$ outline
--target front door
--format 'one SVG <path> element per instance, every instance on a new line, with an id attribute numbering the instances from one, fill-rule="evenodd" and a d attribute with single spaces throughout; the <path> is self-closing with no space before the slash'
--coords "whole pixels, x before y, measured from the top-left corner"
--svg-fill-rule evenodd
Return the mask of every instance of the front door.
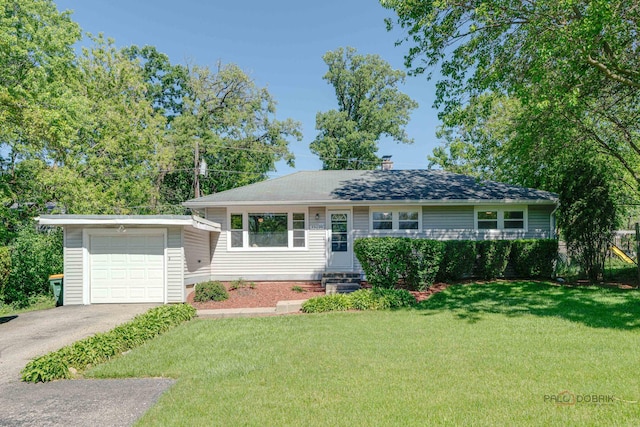
<path id="1" fill-rule="evenodd" d="M 328 211 L 329 221 L 330 227 L 329 231 L 328 264 L 327 266 L 329 270 L 338 271 L 351 271 L 353 267 L 353 253 L 351 231 L 351 212 L 342 210 L 340 211 Z"/>

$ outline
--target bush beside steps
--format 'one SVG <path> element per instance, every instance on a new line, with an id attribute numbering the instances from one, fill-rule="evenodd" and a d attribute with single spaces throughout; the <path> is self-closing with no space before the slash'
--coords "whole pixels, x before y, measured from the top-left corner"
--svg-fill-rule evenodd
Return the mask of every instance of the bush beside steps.
<path id="1" fill-rule="evenodd" d="M 71 378 L 72 373 L 81 372 L 90 366 L 105 362 L 111 358 L 140 345 L 186 321 L 196 316 L 196 310 L 189 304 L 177 304 L 175 305 L 166 305 L 153 308 L 146 312 L 137 316 L 129 322 L 120 325 L 108 332 L 96 334 L 55 351 L 34 359 L 28 363 L 21 373 L 23 381 L 36 383 L 62 379 Z"/>
<path id="2" fill-rule="evenodd" d="M 413 306 L 416 302 L 415 298 L 409 291 L 402 289 L 396 289 L 375 288 L 371 289 L 361 289 L 351 293 L 345 294 L 333 294 L 312 298 L 303 303 L 301 309 L 303 313 L 317 313 L 335 311 L 360 310 L 377 310 L 394 309 Z"/>

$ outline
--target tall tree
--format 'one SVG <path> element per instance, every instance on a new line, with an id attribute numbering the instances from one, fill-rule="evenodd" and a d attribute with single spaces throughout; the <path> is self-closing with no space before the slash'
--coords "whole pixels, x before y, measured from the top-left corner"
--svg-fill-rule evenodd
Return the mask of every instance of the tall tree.
<path id="1" fill-rule="evenodd" d="M 67 148 L 77 126 L 77 98 L 70 83 L 75 79 L 75 53 L 73 46 L 80 38 L 80 27 L 70 19 L 68 12 L 60 13 L 51 0 L 1 0 L 0 5 L 0 216 L 4 219 L 0 225 L 0 239 L 8 240 L 17 224 L 39 211 L 24 188 L 34 177 L 34 164 L 40 162 L 55 164 L 59 159 L 52 153 L 59 153 Z"/>
<path id="2" fill-rule="evenodd" d="M 604 270 L 605 254 L 611 244 L 613 232 L 620 223 L 620 208 L 617 204 L 616 190 L 607 177 L 608 173 L 602 165 L 592 159 L 576 159 L 574 163 L 569 167 L 560 188 L 559 225 L 563 231 L 563 236 L 569 251 L 582 267 L 588 279 L 595 281 L 601 279 Z"/>
<path id="3" fill-rule="evenodd" d="M 419 106 L 407 95 L 401 92 L 398 87 L 404 81 L 405 73 L 394 69 L 378 55 L 358 55 L 355 49 L 350 47 L 345 49 L 341 48 L 327 53 L 322 57 L 330 70 L 322 77 L 334 87 L 338 103 L 338 109 L 318 113 L 316 117 L 316 129 L 320 132 L 310 145 L 311 151 L 318 155 L 323 162 L 323 169 L 374 169 L 381 163 L 377 153 L 379 140 L 385 136 L 391 138 L 399 143 L 413 143 L 404 130 L 409 121 L 411 111 Z"/>
<path id="4" fill-rule="evenodd" d="M 188 82 L 188 68 L 180 64 L 176 65 L 171 64 L 167 55 L 160 52 L 153 46 L 145 46 L 141 47 L 133 45 L 123 49 L 123 53 L 132 60 L 139 61 L 143 68 L 143 75 L 149 87 L 147 93 L 147 98 L 151 101 L 154 108 L 166 116 L 169 122 L 175 117 L 182 113 L 183 100 L 188 94 L 189 87 Z"/>
<path id="5" fill-rule="evenodd" d="M 172 149 L 165 139 L 165 116 L 153 109 L 148 93 L 149 88 L 145 80 L 142 65 L 136 60 L 131 60 L 125 52 L 116 48 L 111 41 L 99 36 L 93 39 L 94 46 L 84 49 L 78 60 L 80 75 L 78 91 L 84 98 L 84 120 L 74 141 L 72 155 L 66 163 L 67 168 L 75 173 L 78 178 L 84 180 L 95 196 L 91 198 L 85 198 L 83 202 L 70 200 L 74 192 L 67 188 L 56 195 L 65 199 L 64 205 L 75 212 L 110 213 L 155 212 L 158 196 L 157 175 L 171 164 Z"/>
<path id="6" fill-rule="evenodd" d="M 410 45 L 405 63 L 415 75 L 439 64 L 443 78 L 438 82 L 436 106 L 441 107 L 445 123 L 459 125 L 465 117 L 463 110 L 468 103 L 477 103 L 488 92 L 516 100 L 522 110 L 518 126 L 532 130 L 528 147 L 532 156 L 539 151 L 560 151 L 568 143 L 559 139 L 535 139 L 535 133 L 545 133 L 547 129 L 571 129 L 570 133 L 578 138 L 572 142 L 588 148 L 593 155 L 604 154 L 623 169 L 638 191 L 640 184 L 640 46 L 636 41 L 640 20 L 640 3 L 636 0 L 597 0 L 586 2 L 566 0 L 539 0 L 528 2 L 514 2 L 506 0 L 491 0 L 481 2 L 380 0 L 384 6 L 395 10 L 398 16 L 396 23 L 409 33 L 402 42 Z"/>
<path id="7" fill-rule="evenodd" d="M 182 113 L 172 121 L 170 139 L 175 151 L 172 169 L 163 177 L 162 197 L 167 203 L 176 204 L 194 196 L 194 182 L 199 181 L 200 194 L 208 194 L 263 180 L 268 172 L 275 170 L 275 163 L 283 159 L 290 165 L 294 165 L 294 155 L 288 150 L 289 138 L 301 140 L 300 124 L 290 119 L 280 121 L 275 118 L 275 102 L 266 88 L 257 87 L 253 80 L 237 66 L 219 64 L 215 72 L 205 67 L 193 66 L 189 69 L 186 94 L 183 100 Z M 207 163 L 206 174 L 199 175 L 197 171 L 203 161 Z"/>

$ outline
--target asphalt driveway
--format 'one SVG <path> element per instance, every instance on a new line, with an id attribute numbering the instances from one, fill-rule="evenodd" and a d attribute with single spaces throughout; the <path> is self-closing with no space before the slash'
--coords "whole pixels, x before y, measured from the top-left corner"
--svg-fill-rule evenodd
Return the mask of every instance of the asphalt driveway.
<path id="1" fill-rule="evenodd" d="M 167 379 L 89 380 L 65 380 L 42 384 L 28 384 L 20 382 L 20 370 L 33 358 L 57 349 L 98 332 L 107 331 L 156 305 L 154 304 L 106 304 L 83 306 L 68 306 L 5 317 L 0 317 L 0 425 L 22 426 L 31 425 L 89 426 L 100 425 L 111 426 L 130 425 L 142 415 L 174 381 Z"/>

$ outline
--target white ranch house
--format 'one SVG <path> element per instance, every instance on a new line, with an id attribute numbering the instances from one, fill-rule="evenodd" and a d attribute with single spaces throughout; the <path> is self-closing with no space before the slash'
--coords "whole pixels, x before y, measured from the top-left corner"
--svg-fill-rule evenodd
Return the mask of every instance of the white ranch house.
<path id="1" fill-rule="evenodd" d="M 296 281 L 319 281 L 325 272 L 362 272 L 353 252 L 353 241 L 359 237 L 376 236 L 403 236 L 446 240 L 457 239 L 555 238 L 554 212 L 557 205 L 557 195 L 548 192 L 493 182 L 478 182 L 472 177 L 440 171 L 418 170 L 380 170 L 375 171 L 324 171 L 302 172 L 186 201 L 184 205 L 198 215 L 191 216 L 108 216 L 58 215 L 40 216 L 40 224 L 64 227 L 64 304 L 147 302 L 171 303 L 184 301 L 195 283 L 209 280 Z"/>

